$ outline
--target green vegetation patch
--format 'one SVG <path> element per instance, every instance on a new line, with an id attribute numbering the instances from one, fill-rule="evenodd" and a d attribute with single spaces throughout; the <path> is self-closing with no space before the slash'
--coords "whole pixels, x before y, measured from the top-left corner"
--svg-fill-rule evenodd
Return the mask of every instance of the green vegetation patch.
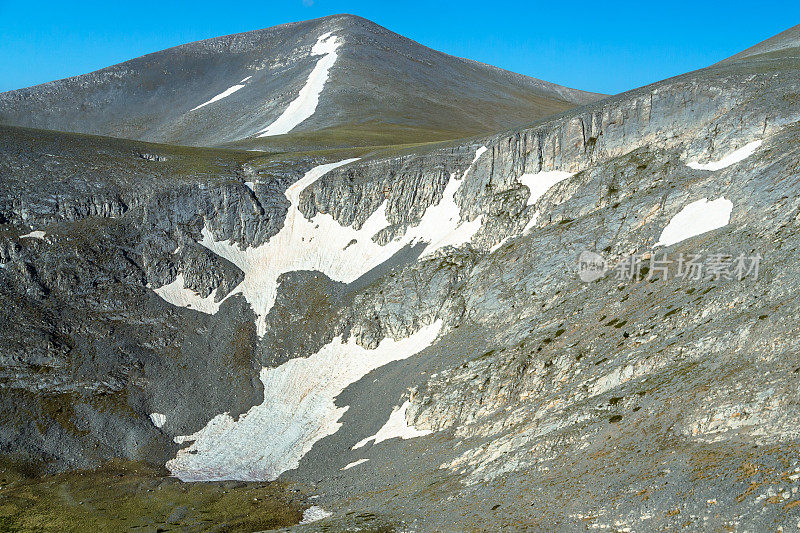
<path id="1" fill-rule="evenodd" d="M 146 531 L 259 531 L 297 524 L 302 519 L 302 505 L 290 496 L 284 485 L 279 483 L 247 483 L 235 482 L 183 483 L 152 468 L 131 462 L 118 462 L 94 471 L 32 478 L 7 463 L 0 466 L 0 531 L 91 532 Z"/>

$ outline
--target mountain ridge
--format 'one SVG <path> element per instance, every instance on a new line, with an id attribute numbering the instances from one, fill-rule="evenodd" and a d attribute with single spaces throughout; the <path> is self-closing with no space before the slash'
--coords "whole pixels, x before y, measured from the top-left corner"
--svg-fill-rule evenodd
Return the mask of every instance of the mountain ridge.
<path id="1" fill-rule="evenodd" d="M 307 133 L 330 128 L 345 129 L 378 123 L 394 142 L 397 128 L 409 128 L 421 131 L 420 140 L 439 140 L 496 131 L 528 122 L 602 97 L 438 52 L 355 15 L 336 15 L 193 42 L 159 51 L 82 75 L 0 94 L 0 122 L 11 125 L 113 136 L 165 143 L 212 146 L 246 141 L 255 150 L 269 141 L 257 141 L 258 132 L 278 117 L 311 79 L 318 57 L 308 52 L 315 39 L 324 32 L 335 34 L 338 45 L 329 70 L 319 74 L 323 86 L 312 114 L 291 129 L 290 133 Z M 202 109 L 191 109 L 211 98 L 220 99 Z"/>
<path id="2" fill-rule="evenodd" d="M 723 60 L 718 64 L 728 63 L 747 59 L 751 60 L 766 54 L 771 54 L 776 52 L 781 53 L 796 48 L 800 47 L 800 23 L 771 37 L 730 57 Z"/>
<path id="3" fill-rule="evenodd" d="M 0 318 L 0 412 L 0 452 L 37 473 L 93 468 L 118 457 L 166 468 L 183 479 L 286 481 L 321 523 L 297 529 L 409 531 L 529 530 L 787 530 L 796 526 L 800 481 L 800 335 L 800 166 L 800 59 L 784 56 L 772 61 L 736 61 L 701 69 L 543 118 L 535 124 L 472 138 L 383 150 L 272 154 L 176 146 L 0 126 Z M 746 257 L 762 266 L 741 276 L 725 275 L 723 258 Z M 586 279 L 581 270 L 587 251 L 603 262 L 602 276 Z M 190 529 L 198 523 L 170 506 L 162 519 Z M 5 504 L 13 526 L 26 516 L 17 500 Z M 231 483 L 220 487 L 235 493 L 247 486 Z M 696 210 L 711 210 L 711 225 Z M 687 274 L 686 256 L 699 267 Z"/>

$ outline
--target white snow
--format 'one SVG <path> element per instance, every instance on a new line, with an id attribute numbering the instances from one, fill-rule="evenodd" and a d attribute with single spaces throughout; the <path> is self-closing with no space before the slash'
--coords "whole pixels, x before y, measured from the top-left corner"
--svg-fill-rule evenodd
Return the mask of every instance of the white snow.
<path id="1" fill-rule="evenodd" d="M 215 96 L 211 99 L 191 109 L 191 111 L 196 110 L 227 97 L 245 87 L 246 82 L 253 76 L 248 76 L 239 82 L 239 84 L 234 85 L 221 93 Z"/>
<path id="2" fill-rule="evenodd" d="M 347 470 L 351 468 L 369 461 L 369 459 L 365 458 L 363 458 L 348 464 L 339 470 L 342 471 Z"/>
<path id="3" fill-rule="evenodd" d="M 686 164 L 690 167 L 697 170 L 716 171 L 728 167 L 745 159 L 754 153 L 761 145 L 763 141 L 762 140 L 758 140 L 749 143 L 743 147 L 728 154 L 728 155 L 717 161 L 706 163 L 690 162 Z"/>
<path id="4" fill-rule="evenodd" d="M 493 246 L 489 251 L 489 253 L 492 253 L 499 249 L 509 240 L 513 237 L 513 235 L 509 235 L 504 238 L 498 243 Z"/>
<path id="5" fill-rule="evenodd" d="M 523 235 L 528 233 L 537 223 L 540 216 L 540 211 L 536 211 L 533 215 L 531 219 L 526 225 L 523 229 Z"/>
<path id="6" fill-rule="evenodd" d="M 244 182 L 245 186 L 247 186 L 251 191 L 255 192 L 254 190 L 255 182 Z"/>
<path id="7" fill-rule="evenodd" d="M 159 413 L 151 413 L 149 416 L 151 420 L 155 427 L 160 428 L 163 426 L 166 421 L 166 415 Z"/>
<path id="8" fill-rule="evenodd" d="M 45 232 L 40 230 L 35 230 L 28 233 L 19 237 L 20 238 L 34 238 L 42 240 L 45 240 Z"/>
<path id="9" fill-rule="evenodd" d="M 410 401 L 406 400 L 401 406 L 394 409 L 389 418 L 382 428 L 374 435 L 366 438 L 354 445 L 352 449 L 356 449 L 366 445 L 369 441 L 373 440 L 375 445 L 386 440 L 394 438 L 409 439 L 427 435 L 433 432 L 429 430 L 419 430 L 413 426 L 409 426 L 407 422 L 406 415 L 407 411 L 410 406 Z"/>
<path id="10" fill-rule="evenodd" d="M 527 201 L 528 206 L 532 205 L 538 201 L 549 189 L 558 183 L 574 175 L 575 174 L 564 171 L 554 170 L 552 171 L 544 171 L 533 174 L 524 174 L 519 177 L 519 181 L 524 185 L 530 189 L 530 195 Z"/>
<path id="11" fill-rule="evenodd" d="M 564 180 L 575 175 L 565 171 L 555 170 L 553 171 L 544 171 L 533 174 L 523 174 L 518 178 L 521 183 L 530 189 L 530 194 L 525 205 L 530 206 L 534 204 L 554 186 Z M 522 234 L 525 235 L 536 225 L 540 215 L 540 211 L 536 211 L 530 220 L 523 229 Z M 516 235 L 507 236 L 489 250 L 489 253 L 493 253 L 499 249 L 510 239 Z"/>
<path id="12" fill-rule="evenodd" d="M 176 306 L 183 307 L 209 314 L 215 315 L 223 301 L 239 291 L 235 289 L 224 298 L 218 302 L 215 301 L 217 289 L 214 289 L 207 297 L 203 298 L 195 291 L 185 286 L 185 282 L 183 274 L 179 273 L 173 282 L 158 288 L 153 289 L 156 294 L 169 303 Z"/>
<path id="13" fill-rule="evenodd" d="M 378 367 L 416 354 L 432 344 L 441 330 L 442 322 L 438 321 L 401 340 L 385 339 L 372 351 L 359 346 L 352 337 L 345 344 L 339 336 L 308 358 L 295 358 L 276 368 L 263 368 L 260 375 L 264 391 L 264 401 L 235 420 L 227 413 L 217 415 L 202 429 L 192 435 L 175 437 L 175 443 L 194 441 L 189 447 L 181 450 L 166 465 L 172 474 L 184 481 L 203 481 L 232 479 L 258 481 L 275 479 L 282 473 L 297 467 L 301 459 L 317 441 L 336 432 L 342 424 L 338 422 L 349 406 L 336 407 L 335 398 L 347 387 Z"/>
<path id="14" fill-rule="evenodd" d="M 427 209 L 419 224 L 408 229 L 402 240 L 414 244 L 418 242 L 429 242 L 420 257 L 424 258 L 447 246 L 457 247 L 471 241 L 472 237 L 481 227 L 483 220 L 483 214 L 472 221 L 461 222 L 460 210 L 453 197 L 463 181 L 453 175 L 445 188 L 442 199 L 438 204 Z"/>
<path id="15" fill-rule="evenodd" d="M 310 507 L 304 511 L 300 524 L 308 524 L 313 522 L 318 521 L 331 516 L 331 513 L 325 510 L 321 507 L 316 505 Z"/>
<path id="16" fill-rule="evenodd" d="M 319 96 L 328 78 L 330 69 L 334 64 L 338 56 L 337 50 L 341 43 L 336 36 L 329 32 L 320 36 L 311 51 L 311 55 L 321 55 L 305 84 L 298 95 L 275 121 L 257 133 L 258 137 L 264 137 L 288 133 L 298 125 L 313 115 L 316 110 L 319 100 Z"/>
<path id="17" fill-rule="evenodd" d="M 245 273 L 244 279 L 238 287 L 252 307 L 257 317 L 258 334 L 263 335 L 265 331 L 265 318 L 274 303 L 277 287 L 277 278 L 284 273 L 299 270 L 319 270 L 340 281 L 351 282 L 361 274 L 360 261 L 365 252 L 364 248 L 374 244 L 370 237 L 385 224 L 381 209 L 358 231 L 350 227 L 342 227 L 329 215 L 320 213 L 311 220 L 306 219 L 299 210 L 300 193 L 330 170 L 357 160 L 349 159 L 343 161 L 319 166 L 312 169 L 302 178 L 288 188 L 285 193 L 291 204 L 282 230 L 261 246 L 242 249 L 235 243 L 228 241 L 215 241 L 209 229 L 204 227 L 200 244 L 233 263 Z M 340 250 L 353 238 L 359 238 L 362 246 L 354 245 L 345 250 Z"/>
<path id="18" fill-rule="evenodd" d="M 472 166 L 465 171 L 461 179 L 451 176 L 439 203 L 427 209 L 418 225 L 410 227 L 404 235 L 382 246 L 371 240 L 377 232 L 388 225 L 385 213 L 385 202 L 368 218 L 360 229 L 341 225 L 328 213 L 317 213 L 310 221 L 298 210 L 302 191 L 333 169 L 356 160 L 350 159 L 315 167 L 287 189 L 285 193 L 290 205 L 283 228 L 267 242 L 259 246 L 242 249 L 232 241 L 216 241 L 207 226 L 203 229 L 200 244 L 231 262 L 244 272 L 244 279 L 234 292 L 241 291 L 256 315 L 257 334 L 263 337 L 266 327 L 265 318 L 275 301 L 278 277 L 284 273 L 302 270 L 320 271 L 335 281 L 350 283 L 390 258 L 405 246 L 423 242 L 428 243 L 421 255 L 426 256 L 448 245 L 458 246 L 469 241 L 482 225 L 482 215 L 471 222 L 462 222 L 454 196 Z M 473 163 L 487 150 L 479 150 Z"/>
<path id="19" fill-rule="evenodd" d="M 470 165 L 464 172 L 460 179 L 456 179 L 453 173 L 444 191 L 441 201 L 436 205 L 428 208 L 417 226 L 410 227 L 402 239 L 408 243 L 429 242 L 420 257 L 424 258 L 447 246 L 457 247 L 469 242 L 482 225 L 483 214 L 472 221 L 462 222 L 459 208 L 455 201 L 455 194 L 470 171 L 484 153 L 488 150 L 486 146 L 482 146 L 477 149 L 474 157 Z"/>
<path id="20" fill-rule="evenodd" d="M 668 246 L 712 230 L 726 226 L 729 222 L 733 206 L 731 201 L 722 197 L 710 202 L 705 198 L 686 205 L 680 212 L 673 216 L 662 232 L 655 246 Z"/>

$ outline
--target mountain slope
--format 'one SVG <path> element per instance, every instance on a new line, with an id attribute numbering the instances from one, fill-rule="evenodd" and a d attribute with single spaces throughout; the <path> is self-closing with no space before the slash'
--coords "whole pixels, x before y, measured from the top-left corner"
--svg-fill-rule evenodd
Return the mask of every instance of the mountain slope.
<path id="1" fill-rule="evenodd" d="M 726 59 L 722 63 L 726 63 L 746 59 L 754 59 L 758 56 L 773 55 L 784 55 L 790 53 L 797 53 L 797 49 L 800 48 L 800 24 L 784 31 L 770 38 Z M 766 59 L 766 57 L 761 57 L 761 59 Z"/>
<path id="2" fill-rule="evenodd" d="M 800 510 L 800 94 L 800 58 L 790 54 L 765 62 L 760 55 L 716 65 L 608 98 L 513 131 L 392 152 L 277 154 L 171 146 L 10 127 L 0 128 L 0 317 L 0 452 L 32 469 L 47 472 L 88 468 L 119 457 L 153 463 L 186 480 L 287 480 L 305 503 L 335 513 L 317 526 L 330 530 L 499 531 L 793 530 Z M 736 272 L 735 261 L 758 257 L 760 268 Z"/>
<path id="3" fill-rule="evenodd" d="M 574 90 L 434 51 L 357 16 L 339 15 L 187 44 L 152 54 L 85 75 L 0 94 L 0 124 L 104 135 L 164 143 L 211 146 L 246 140 L 249 147 L 269 146 L 270 137 L 258 139 L 259 134 L 307 133 L 325 129 L 318 141 L 305 142 L 310 146 L 334 146 L 353 131 L 357 139 L 368 144 L 388 144 L 445 139 L 504 130 L 598 99 L 600 95 Z"/>

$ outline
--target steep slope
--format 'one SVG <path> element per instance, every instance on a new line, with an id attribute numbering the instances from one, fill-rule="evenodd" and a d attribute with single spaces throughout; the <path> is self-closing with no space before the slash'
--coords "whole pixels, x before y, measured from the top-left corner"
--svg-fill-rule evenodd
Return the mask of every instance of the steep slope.
<path id="1" fill-rule="evenodd" d="M 574 90 L 434 51 L 357 16 L 339 15 L 187 44 L 149 55 L 85 75 L 0 94 L 0 124 L 103 135 L 174 144 L 213 146 L 240 141 L 250 148 L 292 149 L 330 147 L 360 143 L 371 145 L 439 140 L 504 130 L 598 99 L 600 95 Z M 302 135 L 297 142 L 282 135 L 289 133 Z"/>
<path id="2" fill-rule="evenodd" d="M 779 56 L 793 53 L 797 54 L 797 49 L 800 48 L 800 24 L 784 31 L 725 60 L 720 63 L 728 63 L 746 59 L 769 59 L 769 56 Z"/>
<path id="3" fill-rule="evenodd" d="M 522 129 L 472 140 L 433 144 L 403 153 L 322 153 L 290 157 L 170 146 L 5 127 L 0 133 L 0 289 L 3 300 L 2 360 L 0 451 L 45 472 L 93 466 L 115 457 L 152 461 L 184 480 L 288 480 L 312 503 L 334 513 L 323 525 L 333 530 L 395 526 L 404 530 L 769 530 L 797 528 L 800 510 L 800 299 L 800 59 L 789 55 L 765 62 L 759 54 L 714 66 L 596 102 Z"/>

